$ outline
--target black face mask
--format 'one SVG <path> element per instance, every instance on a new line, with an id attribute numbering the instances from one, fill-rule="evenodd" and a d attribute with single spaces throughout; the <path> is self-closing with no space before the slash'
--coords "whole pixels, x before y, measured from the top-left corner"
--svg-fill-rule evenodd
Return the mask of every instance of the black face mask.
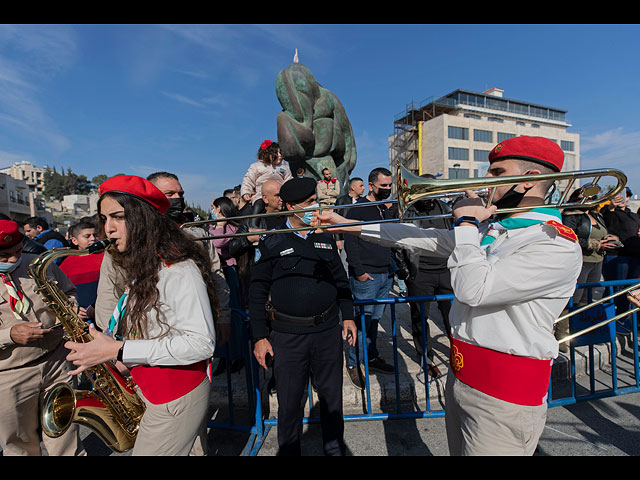
<path id="1" fill-rule="evenodd" d="M 383 200 L 388 198 L 391 194 L 391 189 L 385 188 L 378 188 L 378 192 L 376 194 L 374 191 L 374 195 L 376 199 L 377 200 Z"/>
<path id="2" fill-rule="evenodd" d="M 182 217 L 182 214 L 185 208 L 185 202 L 183 198 L 180 197 L 176 198 L 168 198 L 170 206 L 166 213 L 166 215 L 175 220 L 180 221 Z"/>
<path id="3" fill-rule="evenodd" d="M 526 194 L 528 189 L 521 193 L 514 190 L 518 185 L 514 185 L 505 193 L 503 197 L 492 203 L 499 209 L 508 209 L 517 207 L 520 203 Z"/>

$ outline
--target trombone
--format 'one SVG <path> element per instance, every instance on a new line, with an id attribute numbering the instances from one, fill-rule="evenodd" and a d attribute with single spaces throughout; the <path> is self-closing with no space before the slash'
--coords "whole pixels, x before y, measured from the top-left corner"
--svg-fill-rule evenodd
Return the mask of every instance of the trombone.
<path id="1" fill-rule="evenodd" d="M 496 215 L 530 210 L 534 208 L 564 208 L 577 207 L 588 208 L 595 207 L 615 197 L 626 185 L 628 177 L 621 171 L 613 168 L 514 176 L 438 180 L 425 178 L 415 175 L 398 162 L 396 172 L 396 181 L 397 199 L 316 208 L 317 211 L 339 209 L 349 209 L 382 204 L 389 205 L 398 204 L 398 218 L 355 222 L 336 225 L 322 225 L 322 230 L 338 227 L 422 220 L 431 220 L 441 218 L 450 218 L 453 213 L 410 217 L 404 218 L 408 208 L 419 200 L 431 200 L 441 198 L 462 197 L 466 191 L 486 192 L 485 207 L 491 206 L 496 187 L 512 186 L 530 182 L 552 182 L 568 180 L 568 184 L 557 201 L 536 206 L 518 207 L 497 210 Z M 263 218 L 309 212 L 310 208 L 277 212 L 247 215 L 221 219 L 215 219 L 184 223 L 182 229 L 221 221 Z M 312 230 L 315 228 L 307 227 L 286 228 L 201 237 L 197 240 L 205 240 Z M 583 199 L 579 201 L 568 202 L 571 189 L 576 181 L 583 178 L 594 178 L 591 182 L 581 187 Z M 604 177 L 616 178 L 617 184 L 599 197 L 602 187 L 597 183 Z"/>
<path id="2" fill-rule="evenodd" d="M 554 323 L 554 325 L 575 315 L 577 315 L 591 308 L 612 300 L 621 295 L 627 294 L 632 291 L 640 288 L 640 281 L 613 294 L 590 303 L 558 318 Z M 606 325 L 612 322 L 620 320 L 636 312 L 640 311 L 640 307 L 633 307 L 626 311 L 615 316 L 592 325 L 584 329 L 569 335 L 559 340 L 558 343 L 569 342 L 573 339 L 597 329 Z"/>

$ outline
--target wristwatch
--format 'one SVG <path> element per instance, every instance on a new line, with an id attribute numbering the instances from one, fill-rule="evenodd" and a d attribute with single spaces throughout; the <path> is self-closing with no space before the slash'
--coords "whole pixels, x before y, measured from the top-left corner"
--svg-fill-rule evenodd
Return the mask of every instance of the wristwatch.
<path id="1" fill-rule="evenodd" d="M 459 226 L 461 223 L 466 222 L 470 223 L 475 224 L 476 227 L 479 227 L 479 222 L 475 217 L 467 216 L 461 216 L 454 224 L 454 226 Z"/>
<path id="2" fill-rule="evenodd" d="M 125 342 L 123 342 L 122 345 L 118 351 L 116 360 L 120 362 L 122 362 L 123 358 L 123 353 Z"/>

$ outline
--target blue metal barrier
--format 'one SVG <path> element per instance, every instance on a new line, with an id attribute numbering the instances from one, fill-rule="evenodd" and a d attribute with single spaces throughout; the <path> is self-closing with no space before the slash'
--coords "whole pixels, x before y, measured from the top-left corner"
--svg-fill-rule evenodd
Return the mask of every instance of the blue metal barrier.
<path id="1" fill-rule="evenodd" d="M 631 393 L 636 393 L 640 391 L 640 376 L 637 331 L 637 314 L 633 313 L 628 317 L 608 324 L 572 340 L 569 345 L 570 361 L 570 394 L 561 398 L 553 398 L 553 382 L 550 382 L 548 403 L 549 407 L 563 406 L 585 401 Z M 606 319 L 611 318 L 616 315 L 616 309 L 624 309 L 627 302 L 623 299 L 620 303 L 612 300 L 580 314 L 570 320 L 569 329 L 570 334 L 579 332 Z M 595 345 L 609 344 L 611 351 L 611 387 L 598 389 L 596 385 L 595 356 Z M 620 374 L 618 366 L 617 335 L 631 335 L 630 344 L 633 350 L 633 374 L 627 373 L 627 386 L 619 387 Z M 589 378 L 588 393 L 578 395 L 577 376 L 575 369 L 576 363 L 576 348 L 588 346 Z M 638 283 L 639 279 L 623 280 L 578 284 L 576 288 L 583 288 L 588 290 L 588 304 L 593 301 L 593 288 L 603 288 L 605 292 L 602 297 L 613 295 L 617 289 Z M 568 306 L 570 312 L 574 307 L 572 299 Z M 616 307 L 616 303 L 623 305 Z"/>
<path id="2" fill-rule="evenodd" d="M 396 297 L 377 299 L 355 300 L 353 305 L 360 309 L 360 323 L 363 333 L 365 329 L 364 305 L 385 304 L 390 305 L 391 332 L 393 347 L 396 402 L 395 412 L 374 412 L 371 403 L 371 391 L 366 340 L 363 342 L 365 381 L 366 411 L 362 415 L 344 415 L 345 422 L 375 420 L 430 418 L 444 417 L 444 409 L 432 409 L 430 399 L 430 382 L 427 375 L 426 320 L 425 303 L 436 301 L 453 301 L 454 295 L 438 295 L 419 297 Z M 637 316 L 634 312 L 629 318 L 601 327 L 592 334 L 572 340 L 570 344 L 570 395 L 553 399 L 552 381 L 549 388 L 548 407 L 563 406 L 579 402 L 640 391 L 640 381 L 637 330 Z M 425 407 L 416 411 L 404 411 L 401 403 L 398 355 L 396 305 L 412 303 L 419 303 L 422 323 L 422 370 L 425 380 Z M 210 422 L 208 427 L 230 429 L 249 433 L 249 438 L 242 453 L 246 456 L 257 455 L 271 428 L 277 425 L 277 417 L 264 418 L 262 407 L 262 389 L 259 373 L 261 369 L 253 356 L 249 320 L 246 313 L 238 310 L 243 319 L 243 335 L 247 349 L 245 354 L 246 377 L 249 407 L 255 413 L 249 425 L 235 423 L 231 377 L 227 368 L 228 405 L 231 419 L 227 423 Z M 618 372 L 616 338 L 618 334 L 631 335 L 633 348 L 633 375 L 627 374 L 633 384 L 622 387 L 618 386 Z M 603 389 L 596 389 L 594 358 L 594 345 L 609 343 L 611 350 L 612 387 Z M 587 346 L 589 354 L 589 393 L 577 395 L 578 386 L 577 382 L 575 348 Z M 615 314 L 615 306 L 611 303 L 605 303 L 594 313 L 583 315 L 570 321 L 570 333 L 581 330 Z M 588 289 L 588 302 L 593 301 L 593 288 L 603 288 L 612 294 L 616 288 L 629 286 L 639 281 L 639 279 L 578 284 L 577 288 Z M 319 418 L 305 417 L 302 422 L 306 424 L 319 422 Z M 309 406 L 313 406 L 313 393 L 310 384 L 308 388 Z M 573 309 L 572 299 L 567 308 Z"/>

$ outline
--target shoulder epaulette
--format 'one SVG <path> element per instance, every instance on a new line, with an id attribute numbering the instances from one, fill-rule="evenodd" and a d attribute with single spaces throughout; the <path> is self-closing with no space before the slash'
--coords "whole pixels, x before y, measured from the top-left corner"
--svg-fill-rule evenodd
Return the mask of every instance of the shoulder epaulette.
<path id="1" fill-rule="evenodd" d="M 544 223 L 547 225 L 549 225 L 557 231 L 559 235 L 563 237 L 571 240 L 577 243 L 578 238 L 574 231 L 569 227 L 555 220 L 551 220 Z"/>

